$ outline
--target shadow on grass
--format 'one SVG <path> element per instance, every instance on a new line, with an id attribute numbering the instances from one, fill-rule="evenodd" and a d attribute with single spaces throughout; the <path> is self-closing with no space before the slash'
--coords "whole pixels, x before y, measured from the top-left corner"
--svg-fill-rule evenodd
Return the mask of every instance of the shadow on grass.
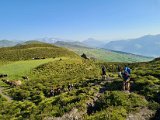
<path id="1" fill-rule="evenodd" d="M 160 107 L 156 112 L 155 116 L 152 118 L 150 119 L 153 120 L 160 120 Z"/>
<path id="2" fill-rule="evenodd" d="M 113 79 L 113 82 L 108 82 L 101 87 L 99 91 L 99 93 L 102 93 L 108 90 L 109 91 L 122 90 L 123 82 L 119 80 L 115 80 L 115 82 Z"/>

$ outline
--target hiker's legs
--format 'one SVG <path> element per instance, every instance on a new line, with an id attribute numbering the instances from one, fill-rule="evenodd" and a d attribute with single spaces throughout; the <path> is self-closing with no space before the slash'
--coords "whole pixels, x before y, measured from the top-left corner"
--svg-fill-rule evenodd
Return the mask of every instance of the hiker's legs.
<path id="1" fill-rule="evenodd" d="M 123 89 L 125 92 L 126 88 L 126 83 L 127 82 L 123 81 Z"/>
<path id="2" fill-rule="evenodd" d="M 128 78 L 126 84 L 126 90 L 130 91 L 130 78 Z"/>
<path id="3" fill-rule="evenodd" d="M 102 80 L 105 80 L 105 76 L 103 74 L 102 76 Z"/>
<path id="4" fill-rule="evenodd" d="M 106 75 L 102 75 L 102 80 L 106 80 Z"/>
<path id="5" fill-rule="evenodd" d="M 127 90 L 130 91 L 130 81 L 128 81 L 126 85 Z"/>

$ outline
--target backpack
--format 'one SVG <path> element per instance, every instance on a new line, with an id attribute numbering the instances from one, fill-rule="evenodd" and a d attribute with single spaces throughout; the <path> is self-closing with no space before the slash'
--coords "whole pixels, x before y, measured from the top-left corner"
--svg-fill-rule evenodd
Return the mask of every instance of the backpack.
<path id="1" fill-rule="evenodd" d="M 131 69 L 129 67 L 125 67 L 125 71 L 129 73 L 127 74 L 131 74 Z"/>
<path id="2" fill-rule="evenodd" d="M 127 78 L 131 75 L 127 72 L 129 71 L 124 71 L 124 77 L 128 77 Z"/>

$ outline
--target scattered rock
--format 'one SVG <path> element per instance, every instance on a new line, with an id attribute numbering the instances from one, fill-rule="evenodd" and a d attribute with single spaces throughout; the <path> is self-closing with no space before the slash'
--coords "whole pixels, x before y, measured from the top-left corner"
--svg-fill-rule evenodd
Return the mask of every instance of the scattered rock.
<path id="1" fill-rule="evenodd" d="M 81 112 L 77 111 L 79 110 L 75 108 L 70 111 L 70 112 L 65 114 L 61 117 L 47 117 L 43 119 L 45 120 L 82 120 L 82 116 Z"/>
<path id="2" fill-rule="evenodd" d="M 150 110 L 147 108 L 142 108 L 139 112 L 135 113 L 130 113 L 126 120 L 150 120 L 154 115 L 155 114 L 154 111 Z"/>
<path id="3" fill-rule="evenodd" d="M 85 59 L 89 59 L 86 54 L 85 55 L 84 53 L 80 56 Z"/>

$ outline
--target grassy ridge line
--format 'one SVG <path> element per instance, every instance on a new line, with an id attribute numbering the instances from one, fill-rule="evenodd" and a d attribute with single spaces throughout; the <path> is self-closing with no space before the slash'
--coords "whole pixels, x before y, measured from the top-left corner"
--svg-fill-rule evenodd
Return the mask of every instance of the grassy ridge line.
<path id="1" fill-rule="evenodd" d="M 33 58 L 38 57 L 42 58 L 41 57 L 49 58 L 62 57 L 77 57 L 79 56 L 72 51 L 70 51 L 65 48 L 58 47 L 53 45 L 47 44 L 43 43 L 45 44 L 33 44 L 21 45 L 13 47 L 10 47 L 0 48 L 0 56 L 1 54 L 0 59 L 2 61 L 10 61 L 27 60 L 31 60 Z"/>
<path id="2" fill-rule="evenodd" d="M 54 58 L 56 59 L 51 58 L 49 59 L 37 60 L 33 60 L 19 61 L 13 62 L 0 66 L 0 73 L 7 74 L 8 74 L 9 78 L 15 79 L 20 78 L 22 77 L 20 76 L 26 75 L 34 68 L 40 65 L 50 62 L 55 61 L 61 59 L 59 58 Z M 60 58 L 66 59 L 68 58 L 62 57 Z"/>

